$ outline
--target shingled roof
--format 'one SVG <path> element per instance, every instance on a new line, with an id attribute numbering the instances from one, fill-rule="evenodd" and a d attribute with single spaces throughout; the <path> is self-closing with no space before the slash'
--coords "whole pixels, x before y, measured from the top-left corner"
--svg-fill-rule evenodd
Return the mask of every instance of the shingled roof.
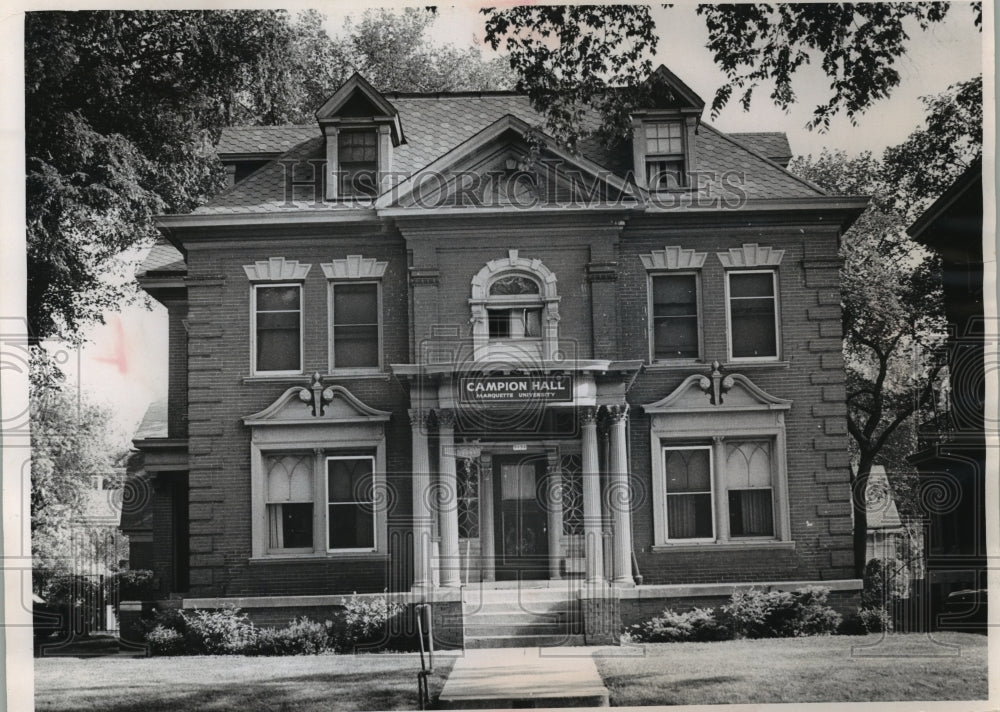
<path id="1" fill-rule="evenodd" d="M 311 162 L 325 160 L 324 140 L 318 126 L 228 128 L 223 131 L 218 150 L 223 159 L 249 155 L 276 158 L 194 211 L 199 215 L 217 215 L 330 209 L 331 204 L 315 200 L 317 189 L 310 181 L 319 179 Z M 504 116 L 513 116 L 533 126 L 542 126 L 544 119 L 531 106 L 526 96 L 508 92 L 490 92 L 422 95 L 389 93 L 384 95 L 398 111 L 407 139 L 393 150 L 392 167 L 397 183 L 471 138 Z M 774 199 L 824 196 L 820 189 L 789 173 L 783 166 L 791 152 L 783 132 L 725 134 L 702 122 L 696 138 L 694 171 L 712 173 L 718 177 L 709 190 L 727 190 L 722 178 L 733 171 L 742 172 L 745 197 L 751 199 Z M 632 169 L 632 157 L 629 151 L 609 149 L 593 137 L 580 142 L 580 155 L 623 178 Z M 291 203 L 286 201 L 286 173 L 291 162 L 295 164 L 294 173 L 296 186 Z M 583 120 L 584 133 L 597 130 L 599 117 L 591 112 Z"/>

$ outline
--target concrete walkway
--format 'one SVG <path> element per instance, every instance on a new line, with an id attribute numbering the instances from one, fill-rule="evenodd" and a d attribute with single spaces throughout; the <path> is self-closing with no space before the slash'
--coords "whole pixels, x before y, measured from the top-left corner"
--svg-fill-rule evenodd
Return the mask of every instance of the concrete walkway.
<path id="1" fill-rule="evenodd" d="M 456 662 L 439 697 L 439 707 L 443 709 L 492 709 L 570 707 L 609 707 L 609 694 L 589 653 L 595 648 L 541 648 L 469 649 Z"/>

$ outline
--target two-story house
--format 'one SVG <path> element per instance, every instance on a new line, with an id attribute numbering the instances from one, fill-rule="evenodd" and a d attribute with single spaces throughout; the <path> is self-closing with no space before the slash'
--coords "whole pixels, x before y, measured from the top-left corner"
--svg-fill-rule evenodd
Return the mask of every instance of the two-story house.
<path id="1" fill-rule="evenodd" d="M 851 519 L 837 242 L 867 201 L 830 196 L 785 169 L 792 152 L 783 133 L 724 134 L 704 120 L 704 101 L 662 66 L 663 96 L 633 111 L 631 139 L 609 147 L 591 136 L 572 154 L 544 132 L 526 97 L 508 92 L 441 94 L 380 93 L 356 74 L 319 109 L 313 126 L 228 128 L 218 149 L 233 185 L 191 214 L 160 217 L 163 239 L 146 260 L 139 281 L 170 313 L 168 436 L 138 440 L 151 478 L 152 557 L 162 592 L 202 608 L 235 602 L 260 621 L 322 612 L 350 594 L 390 592 L 435 606 L 443 639 L 465 644 L 617 640 L 617 628 L 672 606 L 723 600 L 736 587 L 826 585 L 839 605 L 848 606 L 861 586 L 852 576 Z M 522 605 L 527 590 L 574 621 L 554 637 L 538 627 L 475 626 L 479 603 Z"/>

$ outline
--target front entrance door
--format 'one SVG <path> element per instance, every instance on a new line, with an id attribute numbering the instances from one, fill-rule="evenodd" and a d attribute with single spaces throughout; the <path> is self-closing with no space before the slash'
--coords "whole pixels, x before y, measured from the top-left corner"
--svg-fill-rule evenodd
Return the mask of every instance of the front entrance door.
<path id="1" fill-rule="evenodd" d="M 495 457 L 494 462 L 494 493 L 497 552 L 496 561 L 496 576 L 498 580 L 544 579 L 548 577 L 548 557 L 547 514 L 538 498 L 544 493 L 545 455 L 532 456 L 526 455 L 515 457 Z"/>

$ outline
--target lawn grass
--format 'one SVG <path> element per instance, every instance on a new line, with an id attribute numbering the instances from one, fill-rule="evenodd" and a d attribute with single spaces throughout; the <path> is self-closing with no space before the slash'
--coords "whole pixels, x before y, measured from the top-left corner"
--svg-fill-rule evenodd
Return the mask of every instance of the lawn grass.
<path id="1" fill-rule="evenodd" d="M 932 639 L 922 634 L 850 636 L 830 636 L 803 638 L 729 641 L 709 643 L 670 643 L 637 645 L 636 656 L 624 656 L 629 648 L 609 649 L 607 655 L 595 654 L 597 668 L 610 692 L 612 706 L 812 702 L 971 700 L 987 698 L 987 636 L 961 633 L 934 633 Z"/>
<path id="2" fill-rule="evenodd" d="M 37 710 L 55 711 L 100 710 L 108 712 L 158 712 L 186 710 L 257 712 L 276 710 L 314 711 L 418 709 L 417 674 L 421 664 L 416 654 L 330 655 L 277 657 L 189 656 L 166 658 L 35 658 L 35 701 Z M 435 655 L 435 672 L 429 679 L 430 695 L 436 699 L 454 663 L 453 655 Z"/>

